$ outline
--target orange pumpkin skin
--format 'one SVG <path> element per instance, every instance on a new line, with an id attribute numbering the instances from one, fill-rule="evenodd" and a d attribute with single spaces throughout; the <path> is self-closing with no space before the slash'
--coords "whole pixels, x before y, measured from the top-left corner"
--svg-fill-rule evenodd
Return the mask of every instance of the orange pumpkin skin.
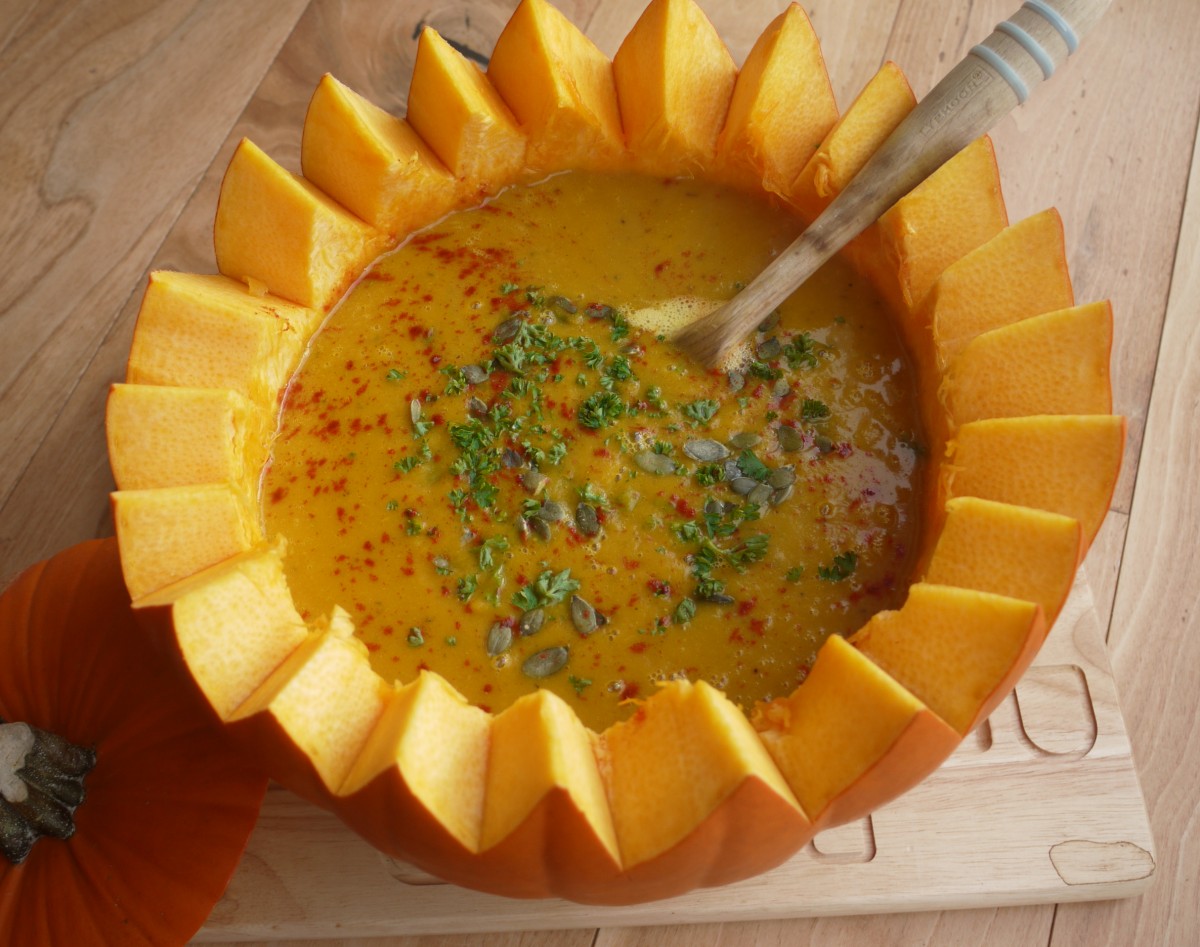
<path id="1" fill-rule="evenodd" d="M 56 733 L 76 744 L 96 748 L 97 764 L 85 779 L 86 797 L 75 813 L 76 832 L 69 840 L 41 839 L 20 866 L 0 860 L 0 943 L 15 945 L 182 945 L 197 931 L 226 887 L 257 817 L 266 782 L 260 773 L 229 751 L 226 737 L 212 726 L 206 710 L 179 687 L 165 660 L 148 650 L 131 611 L 114 540 L 82 543 L 26 570 L 0 598 L 0 716 Z"/>

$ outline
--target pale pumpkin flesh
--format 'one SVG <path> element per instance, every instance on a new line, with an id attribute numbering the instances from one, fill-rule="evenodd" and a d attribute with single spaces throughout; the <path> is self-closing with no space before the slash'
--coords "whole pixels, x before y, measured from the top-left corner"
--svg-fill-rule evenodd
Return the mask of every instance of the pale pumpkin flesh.
<path id="1" fill-rule="evenodd" d="M 953 421 L 937 395 L 949 371 L 953 403 L 987 387 L 996 370 L 994 330 L 1034 339 L 1047 329 L 1022 321 L 1074 306 L 1059 220 L 1052 211 L 1007 227 L 988 144 L 980 142 L 851 248 L 852 260 L 887 247 L 865 270 L 893 301 L 919 366 L 933 476 L 926 525 L 927 572 L 901 609 L 877 616 L 850 642 L 830 639 L 804 685 L 748 721 L 742 711 L 708 686 L 677 681 L 643 703 L 631 720 L 592 735 L 549 697 L 534 697 L 493 718 L 432 674 L 395 688 L 373 673 L 340 615 L 311 629 L 296 615 L 273 549 L 266 549 L 247 488 L 229 455 L 164 465 L 163 480 L 217 478 L 214 482 L 184 485 L 155 481 L 113 497 L 126 581 L 153 628 L 177 651 L 216 714 L 288 785 L 332 809 L 379 848 L 462 884 L 521 897 L 557 895 L 599 903 L 642 901 L 761 872 L 796 851 L 816 829 L 862 815 L 921 778 L 1003 697 L 1037 650 L 1078 559 L 1104 516 L 1119 468 L 1125 426 L 1090 396 L 1086 409 L 1053 397 L 1020 405 L 1031 415 Z M 592 57 L 592 92 L 564 103 L 562 79 L 581 63 L 556 64 L 553 50 L 578 48 L 578 38 L 563 40 L 550 12 L 527 2 L 509 40 L 517 50 L 541 41 L 546 68 L 531 69 L 507 101 L 487 77 L 430 32 L 422 36 L 407 119 L 410 128 L 456 180 L 455 194 L 487 195 L 537 166 L 568 158 L 576 132 L 624 142 L 634 163 L 653 174 L 710 173 L 735 150 L 740 177 L 772 190 L 797 159 L 739 147 L 759 96 L 783 95 L 768 64 L 747 69 L 732 114 L 736 71 L 720 39 L 691 0 L 654 0 L 612 63 L 621 135 L 612 128 L 603 64 Z M 422 224 L 421 213 L 385 194 L 401 132 L 339 89 L 335 91 L 358 144 L 345 146 L 347 197 L 363 214 L 392 205 L 369 223 L 245 144 L 234 157 L 217 224 L 220 268 L 232 278 L 156 274 L 147 293 L 129 367 L 129 383 L 236 391 L 252 409 L 271 414 L 301 349 L 323 313 L 389 238 L 387 219 Z M 889 64 L 828 133 L 783 194 L 806 217 L 816 216 L 914 103 L 902 74 Z M 155 425 L 163 399 L 121 396 L 120 430 Z M 153 479 L 143 441 L 116 436 L 113 465 Z M 1012 543 L 994 571 L 980 560 L 981 543 Z M 1029 575 L 1021 549 L 1037 553 L 1046 575 Z M 1102 331 L 1088 344 L 1094 369 L 1106 345 Z M 972 208 L 961 228 L 949 225 L 962 202 Z"/>

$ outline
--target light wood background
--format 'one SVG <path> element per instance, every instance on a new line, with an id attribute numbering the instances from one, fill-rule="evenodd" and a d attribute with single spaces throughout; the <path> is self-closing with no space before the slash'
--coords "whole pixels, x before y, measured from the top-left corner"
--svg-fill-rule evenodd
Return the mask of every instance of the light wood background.
<path id="1" fill-rule="evenodd" d="M 0 0 L 0 555 L 0 582 L 70 543 L 111 532 L 102 419 L 106 386 L 121 377 L 144 275 L 153 266 L 212 271 L 211 221 L 220 174 L 238 137 L 248 133 L 284 164 L 298 167 L 299 134 L 307 93 L 327 69 L 384 106 L 402 113 L 418 23 L 424 22 L 484 53 L 490 49 L 515 0 L 176 0 Z M 1124 901 L 866 917 L 654 928 L 339 942 L 394 947 L 585 947 L 901 944 L 1183 945 L 1200 940 L 1197 815 L 1200 732 L 1195 725 L 1200 679 L 1200 324 L 1200 160 L 1196 144 L 1200 102 L 1200 7 L 1195 0 L 1117 1 L 1074 59 L 994 133 L 1010 215 L 1014 221 L 1053 203 L 1063 215 L 1078 299 L 1112 298 L 1116 312 L 1115 409 L 1131 419 L 1125 467 L 1110 515 L 1085 566 L 1099 609 L 1155 837 L 1159 872 L 1148 894 Z M 1017 5 L 1016 0 L 806 0 L 843 108 L 886 57 L 901 64 L 919 95 Z M 784 0 L 700 0 L 739 61 Z M 611 55 L 638 15 L 643 0 L 562 0 L 560 7 Z"/>

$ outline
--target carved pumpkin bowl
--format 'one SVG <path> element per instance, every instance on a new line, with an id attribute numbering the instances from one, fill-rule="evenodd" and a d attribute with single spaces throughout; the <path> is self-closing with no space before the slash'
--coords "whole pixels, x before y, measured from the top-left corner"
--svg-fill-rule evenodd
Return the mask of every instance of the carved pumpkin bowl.
<path id="1" fill-rule="evenodd" d="M 788 328 L 784 356 L 760 332 L 742 399 L 763 388 L 772 439 L 734 442 L 720 419 L 747 406 L 709 377 L 682 409 L 648 395 L 651 367 L 672 365 L 665 333 L 636 336 L 638 347 L 603 350 L 593 322 L 627 347 L 620 312 L 542 297 L 531 281 L 486 287 L 483 323 L 464 322 L 482 357 L 470 366 L 432 363 L 446 390 L 405 388 L 456 325 L 422 325 L 395 364 L 394 443 L 395 481 L 449 471 L 421 500 L 372 513 L 398 545 L 430 541 L 435 514 L 466 529 L 416 564 L 431 563 L 427 586 L 411 585 L 395 622 L 403 651 L 476 645 L 475 666 L 497 667 L 523 646 L 530 692 L 496 708 L 422 661 L 397 679 L 380 660 L 365 612 L 341 600 L 318 612 L 295 577 L 313 555 L 271 520 L 269 486 L 303 377 L 293 375 L 351 302 L 387 266 L 369 267 L 388 248 L 429 248 L 448 214 L 486 202 L 500 218 L 509 194 L 563 171 L 699 182 L 783 213 L 798 227 L 819 213 L 915 102 L 901 71 L 886 64 L 839 118 L 811 24 L 796 4 L 767 26 L 739 72 L 705 15 L 689 0 L 653 0 L 611 62 L 544 0 L 522 0 L 483 73 L 430 29 L 421 36 L 404 120 L 389 115 L 328 76 L 315 91 L 303 131 L 303 177 L 284 170 L 249 140 L 239 145 L 223 180 L 214 229 L 218 275 L 152 273 L 141 308 L 125 381 L 111 392 L 107 423 L 121 564 L 135 607 L 231 734 L 282 784 L 332 810 L 378 848 L 455 883 L 511 896 L 628 904 L 745 878 L 783 862 L 817 831 L 868 813 L 930 774 L 1013 687 L 1048 633 L 1109 504 L 1124 447 L 1124 420 L 1111 414 L 1109 304 L 1075 305 L 1056 212 L 1008 223 L 990 141 L 968 147 L 849 246 L 840 264 L 870 286 L 905 354 L 920 433 L 917 523 L 892 603 L 819 643 L 798 687 L 746 701 L 700 674 L 678 674 L 617 704 L 619 719 L 585 726 L 600 685 L 561 661 L 605 637 L 603 607 L 542 552 L 540 533 L 579 540 L 570 554 L 585 564 L 594 530 L 631 537 L 651 520 L 597 490 L 570 495 L 565 519 L 541 491 L 557 460 L 547 411 L 533 440 L 519 442 L 505 396 L 530 398 L 529 384 L 579 386 L 585 399 L 555 419 L 568 447 L 632 415 L 631 448 L 603 463 L 692 486 L 707 462 L 710 481 L 787 491 L 804 456 L 823 464 L 822 398 L 794 396 L 812 337 Z M 696 526 L 677 566 L 696 586 L 669 594 L 673 610 L 643 640 L 680 634 L 706 614 L 734 616 L 743 603 L 728 593 L 767 551 L 746 524 L 798 515 L 765 499 L 723 533 L 734 499 L 694 510 L 681 492 L 673 507 Z M 842 557 L 788 570 L 792 581 L 835 584 L 867 561 Z M 572 645 L 538 650 L 526 616 L 545 608 Z M 625 589 L 655 581 L 641 559 L 606 573 Z M 545 566 L 512 575 L 503 595 L 496 560 L 526 554 Z M 410 619 L 441 595 L 450 602 L 435 625 Z M 707 555 L 730 572 L 727 590 L 698 568 Z M 507 522 L 496 510 L 507 483 L 520 506 Z M 637 442 L 652 418 L 676 438 Z M 327 463 L 359 461 L 341 441 Z M 479 561 L 469 574 L 452 560 L 465 549 Z M 774 605 L 765 620 L 798 624 Z M 508 523 L 503 543 L 481 526 Z"/>

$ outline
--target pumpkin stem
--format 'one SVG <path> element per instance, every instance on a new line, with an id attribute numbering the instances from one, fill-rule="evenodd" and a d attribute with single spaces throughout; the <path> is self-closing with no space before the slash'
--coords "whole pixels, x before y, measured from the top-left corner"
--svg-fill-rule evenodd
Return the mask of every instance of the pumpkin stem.
<path id="1" fill-rule="evenodd" d="M 22 862 L 38 839 L 44 836 L 67 839 L 75 832 L 73 813 L 85 798 L 84 777 L 95 766 L 96 754 L 94 750 L 75 745 L 57 735 L 20 722 L 6 723 L 0 717 L 0 853 L 14 865 Z"/>

